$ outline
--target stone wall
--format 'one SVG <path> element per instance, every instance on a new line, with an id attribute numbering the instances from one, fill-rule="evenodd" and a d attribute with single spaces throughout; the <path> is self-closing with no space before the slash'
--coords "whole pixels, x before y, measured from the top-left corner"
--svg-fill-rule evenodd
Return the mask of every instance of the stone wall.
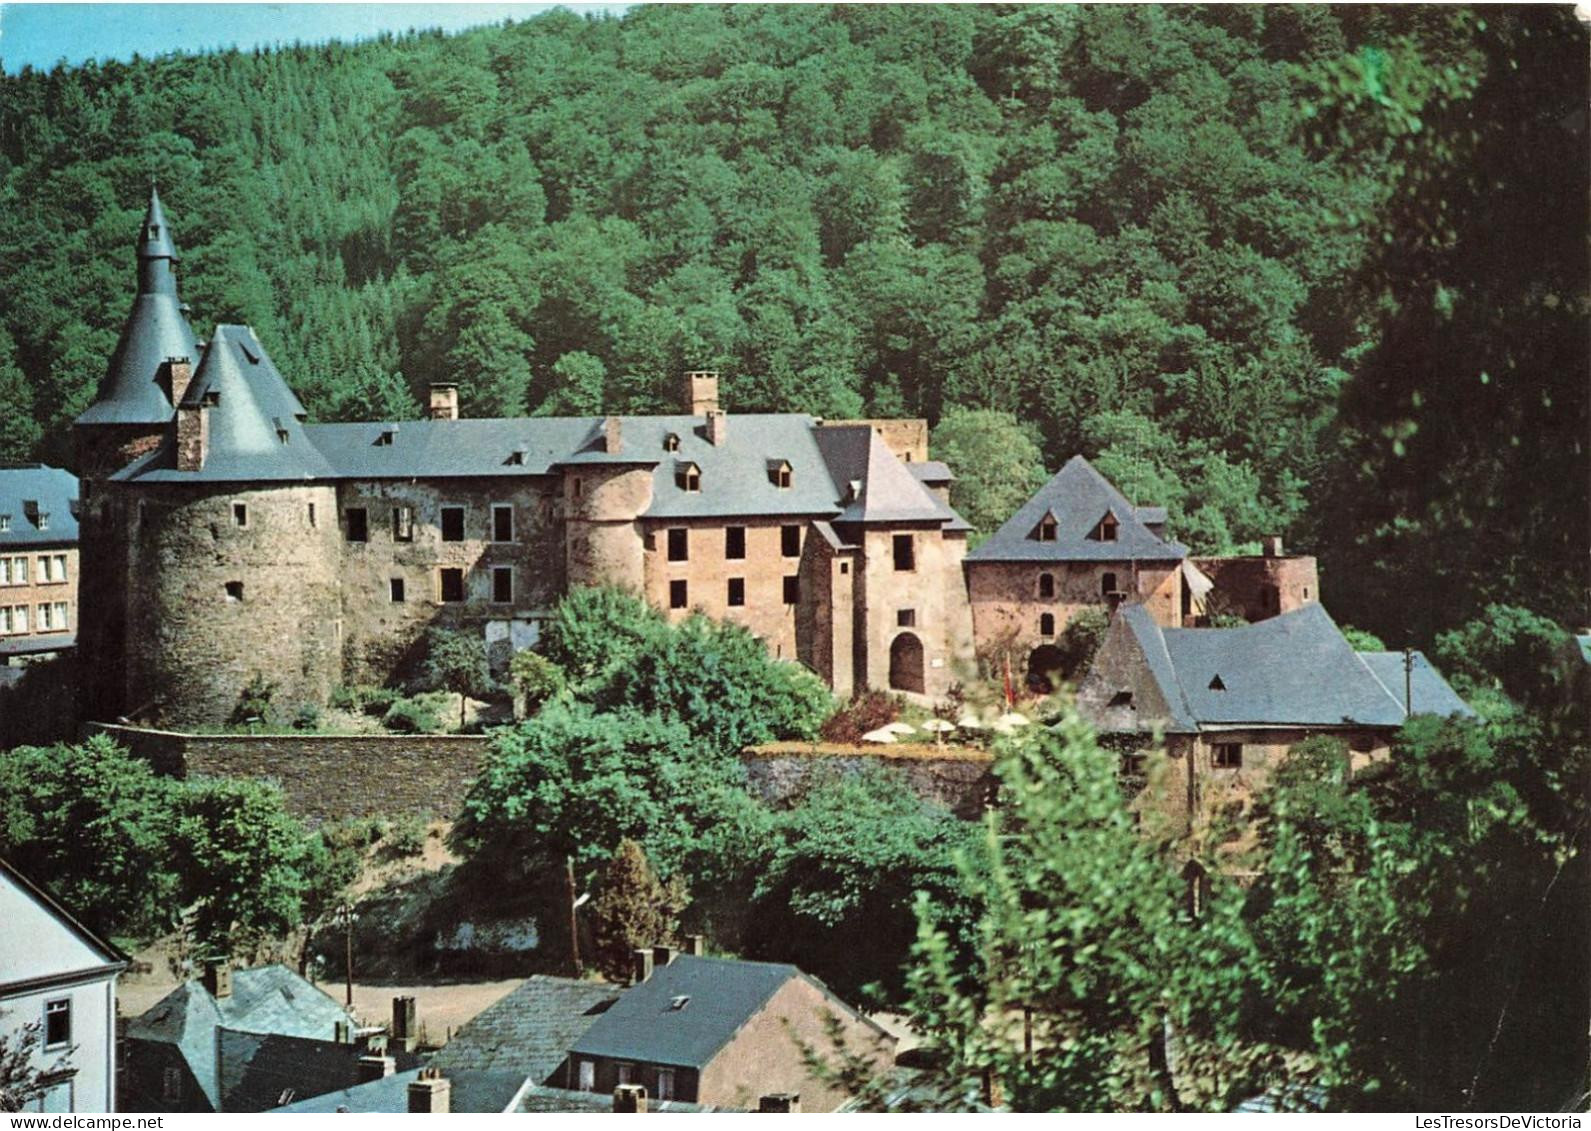
<path id="1" fill-rule="evenodd" d="M 767 804 L 781 806 L 796 803 L 808 791 L 831 775 L 855 774 L 870 765 L 883 765 L 900 772 L 913 791 L 922 799 L 945 806 L 964 819 L 979 819 L 993 791 L 992 754 L 978 750 L 910 744 L 857 746 L 832 743 L 781 742 L 751 748 L 742 753 L 751 792 Z"/>
<path id="2" fill-rule="evenodd" d="M 1316 559 L 1312 556 L 1233 556 L 1229 557 L 1195 559 L 1195 565 L 1213 581 L 1214 587 L 1210 600 L 1212 611 L 1236 614 L 1253 623 L 1321 600 Z"/>
<path id="3" fill-rule="evenodd" d="M 316 823 L 349 817 L 417 813 L 449 818 L 456 815 L 491 740 L 483 736 L 313 735 L 194 735 L 140 728 L 89 723 L 90 731 L 103 733 L 151 763 L 159 772 L 179 777 L 217 776 L 275 780 L 284 788 L 290 809 L 297 815 Z"/>

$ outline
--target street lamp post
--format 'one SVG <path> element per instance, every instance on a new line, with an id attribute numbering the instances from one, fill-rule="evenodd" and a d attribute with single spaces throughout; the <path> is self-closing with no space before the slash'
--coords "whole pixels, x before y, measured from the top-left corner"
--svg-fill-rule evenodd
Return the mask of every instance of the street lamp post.
<path id="1" fill-rule="evenodd" d="M 336 910 L 336 920 L 345 930 L 345 979 L 346 995 L 345 1006 L 351 1010 L 353 1003 L 353 938 L 352 933 L 354 924 L 358 918 L 351 903 L 344 900 Z"/>

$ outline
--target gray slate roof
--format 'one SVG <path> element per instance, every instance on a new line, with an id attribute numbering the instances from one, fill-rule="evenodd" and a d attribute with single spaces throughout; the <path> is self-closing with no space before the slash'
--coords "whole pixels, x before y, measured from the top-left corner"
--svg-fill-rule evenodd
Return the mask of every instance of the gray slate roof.
<path id="1" fill-rule="evenodd" d="M 630 989 L 569 1048 L 574 1054 L 686 1067 L 703 1068 L 787 981 L 804 975 L 792 965 L 685 955 L 654 971 L 651 977 Z M 676 998 L 688 999 L 683 1008 L 672 1008 Z"/>
<path id="2" fill-rule="evenodd" d="M 1139 644 L 1153 679 L 1169 707 L 1168 731 L 1187 733 L 1218 726 L 1399 727 L 1405 719 L 1401 696 L 1396 697 L 1363 656 L 1354 652 L 1323 607 L 1313 604 L 1257 623 L 1234 628 L 1161 628 L 1142 605 L 1125 606 L 1118 615 Z M 1423 657 L 1416 704 L 1436 711 L 1461 702 Z"/>
<path id="3" fill-rule="evenodd" d="M 546 1082 L 562 1063 L 569 1049 L 619 998 L 623 988 L 600 982 L 534 975 L 469 1021 L 429 1062 L 450 1076 L 458 1072 L 506 1071 L 539 1084 Z"/>
<path id="4" fill-rule="evenodd" d="M 533 1086 L 527 1088 L 518 1096 L 512 1110 L 517 1113 L 611 1113 L 613 1109 L 612 1094 L 584 1092 L 552 1087 Z M 662 1101 L 648 1098 L 647 1113 L 697 1113 L 728 1112 L 742 1110 L 714 1105 L 680 1101 Z"/>
<path id="5" fill-rule="evenodd" d="M 138 239 L 140 289 L 92 405 L 76 419 L 78 424 L 160 424 L 169 420 L 174 410 L 166 393 L 155 380 L 160 365 L 170 357 L 197 358 L 195 340 L 177 295 L 174 268 L 177 256 L 157 193 L 152 192 L 149 207 Z M 147 238 L 152 225 L 159 230 L 155 239 Z"/>
<path id="6" fill-rule="evenodd" d="M 329 1092 L 272 1109 L 267 1113 L 335 1113 L 341 1110 L 351 1113 L 407 1113 L 407 1086 L 418 1078 L 419 1068 L 397 1072 L 381 1079 Z M 504 1112 L 527 1084 L 524 1075 L 504 1071 L 488 1072 L 466 1071 L 448 1074 L 450 1085 L 450 1111 L 454 1113 L 500 1114 Z"/>
<path id="7" fill-rule="evenodd" d="M 338 1023 L 350 1020 L 343 1007 L 325 993 L 284 966 L 278 964 L 234 971 L 231 996 L 217 1000 L 198 981 L 186 981 L 129 1024 L 127 1038 L 177 1046 L 214 1110 L 220 1108 L 216 1058 L 218 1028 L 261 1034 L 277 1034 L 332 1040 Z"/>
<path id="8" fill-rule="evenodd" d="M 967 561 L 1180 561 L 1186 556 L 1186 548 L 1175 542 L 1167 542 L 1146 528 L 1145 521 L 1164 520 L 1163 508 L 1136 507 L 1081 456 L 1074 456 L 986 541 L 967 555 Z M 1115 541 L 1097 541 L 1088 537 L 1108 511 L 1116 516 L 1118 527 Z M 1036 532 L 1046 514 L 1053 514 L 1057 522 L 1056 540 L 1041 543 Z"/>
<path id="9" fill-rule="evenodd" d="M 863 424 L 820 428 L 816 432 L 816 441 L 827 463 L 842 511 L 834 521 L 860 524 L 883 523 L 960 523 L 959 516 L 940 500 L 890 451 L 873 427 Z M 852 493 L 851 484 L 858 484 L 859 490 Z"/>
<path id="10" fill-rule="evenodd" d="M 1422 653 L 1417 650 L 1413 652 L 1414 663 L 1409 688 L 1412 694 L 1413 714 L 1451 717 L 1476 718 L 1476 713 L 1458 695 Z M 1359 657 L 1400 705 L 1405 702 L 1405 686 L 1404 658 L 1402 652 L 1360 652 Z"/>
<path id="11" fill-rule="evenodd" d="M 76 544 L 79 538 L 78 521 L 75 513 L 79 497 L 78 479 L 68 471 L 41 465 L 0 468 L 0 515 L 10 515 L 9 530 L 0 532 L 0 553 L 16 547 L 30 548 Z M 29 517 L 25 504 L 30 500 L 38 503 L 38 510 L 48 515 L 47 527 L 40 530 L 36 520 Z"/>

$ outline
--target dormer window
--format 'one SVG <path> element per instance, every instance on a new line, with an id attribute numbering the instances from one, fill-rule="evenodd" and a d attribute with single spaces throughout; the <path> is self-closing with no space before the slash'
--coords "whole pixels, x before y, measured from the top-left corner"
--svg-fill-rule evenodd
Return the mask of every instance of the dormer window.
<path id="1" fill-rule="evenodd" d="M 782 460 L 769 460 L 767 466 L 769 480 L 777 489 L 788 490 L 792 483 L 792 468 L 788 461 Z"/>
<path id="2" fill-rule="evenodd" d="M 701 490 L 699 466 L 692 462 L 680 463 L 676 468 L 676 484 L 679 489 L 688 493 L 697 493 Z"/>
<path id="3" fill-rule="evenodd" d="M 151 242 L 159 239 L 160 231 L 159 225 L 153 224 L 147 225 L 146 236 L 146 240 Z"/>
<path id="4" fill-rule="evenodd" d="M 219 391 L 213 390 L 207 390 L 203 395 L 201 399 L 202 406 L 207 407 L 215 407 L 219 405 L 220 399 Z"/>
<path id="5" fill-rule="evenodd" d="M 512 466 L 522 466 L 525 461 L 526 452 L 523 448 L 511 452 L 506 460 L 506 464 Z"/>
<path id="6" fill-rule="evenodd" d="M 0 514 L 0 533 L 8 533 L 11 529 L 11 514 Z"/>
<path id="7" fill-rule="evenodd" d="M 279 443 L 287 444 L 290 438 L 290 434 L 285 422 L 279 417 L 275 417 L 273 423 Z"/>
<path id="8" fill-rule="evenodd" d="M 1217 673 L 1211 680 L 1208 685 L 1208 689 L 1212 691 L 1226 691 L 1226 686 L 1220 676 Z"/>
<path id="9" fill-rule="evenodd" d="M 1035 530 L 1036 541 L 1052 543 L 1058 540 L 1058 521 L 1053 513 L 1046 513 Z"/>
<path id="10" fill-rule="evenodd" d="M 846 503 L 854 503 L 860 500 L 862 492 L 862 480 L 856 479 L 848 480 Z"/>
<path id="11" fill-rule="evenodd" d="M 1107 512 L 1089 534 L 1089 539 L 1104 542 L 1116 542 L 1118 533 L 1119 523 L 1113 512 Z"/>
<path id="12" fill-rule="evenodd" d="M 392 446 L 394 442 L 397 429 L 394 427 L 385 428 L 379 433 L 375 442 L 375 446 Z"/>
<path id="13" fill-rule="evenodd" d="M 663 450 L 667 452 L 677 452 L 680 447 L 680 438 L 678 434 L 671 432 L 666 434 L 663 440 Z"/>

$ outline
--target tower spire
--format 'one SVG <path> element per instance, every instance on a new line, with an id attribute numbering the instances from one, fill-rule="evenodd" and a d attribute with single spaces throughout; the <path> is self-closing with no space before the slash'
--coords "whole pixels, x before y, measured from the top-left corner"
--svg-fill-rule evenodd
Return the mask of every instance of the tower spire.
<path id="1" fill-rule="evenodd" d="M 157 188 L 152 179 L 148 208 L 139 235 L 137 249 L 140 294 L 176 293 L 175 266 L 179 259 L 160 201 Z"/>

